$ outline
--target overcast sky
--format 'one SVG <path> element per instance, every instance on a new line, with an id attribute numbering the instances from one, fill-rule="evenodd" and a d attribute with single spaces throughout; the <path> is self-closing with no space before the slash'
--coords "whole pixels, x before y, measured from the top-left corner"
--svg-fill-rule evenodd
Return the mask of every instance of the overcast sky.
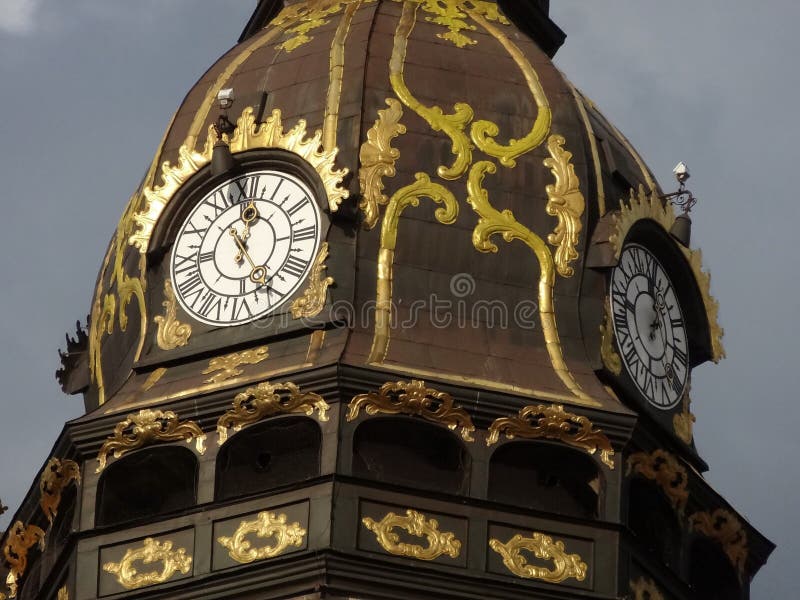
<path id="1" fill-rule="evenodd" d="M 671 169 L 681 159 L 691 167 L 690 187 L 700 201 L 693 214 L 693 243 L 702 247 L 726 333 L 727 361 L 695 369 L 693 395 L 698 450 L 710 466 L 707 480 L 779 547 L 752 586 L 754 600 L 800 597 L 793 556 L 800 555 L 798 492 L 800 353 L 797 348 L 800 287 L 794 238 L 800 219 L 796 189 L 800 132 L 797 113 L 800 4 L 791 0 L 678 0 L 553 0 L 552 17 L 570 36 L 555 62 L 631 140 L 667 190 L 673 189 Z M 203 71 L 236 41 L 256 1 L 178 0 L 0 0 L 0 187 L 0 281 L 0 339 L 6 348 L 0 374 L 6 392 L 0 397 L 0 498 L 11 508 L 0 520 L 3 529 L 46 457 L 65 420 L 82 414 L 82 400 L 62 395 L 54 377 L 64 333 L 86 317 L 103 253 L 125 204 L 150 161 L 169 117 Z"/>

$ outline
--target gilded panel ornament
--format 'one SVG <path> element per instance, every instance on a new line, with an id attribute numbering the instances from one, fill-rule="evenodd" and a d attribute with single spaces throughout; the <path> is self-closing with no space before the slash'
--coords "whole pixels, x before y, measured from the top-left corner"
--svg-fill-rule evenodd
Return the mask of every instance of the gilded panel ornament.
<path id="1" fill-rule="evenodd" d="M 127 590 L 131 590 L 166 582 L 177 573 L 187 574 L 191 571 L 192 557 L 188 555 L 186 548 L 173 549 L 173 542 L 168 540 L 161 542 L 147 537 L 140 548 L 128 549 L 119 563 L 109 562 L 103 564 L 103 570 L 115 576 L 118 583 Z M 136 565 L 139 561 L 145 565 L 156 563 L 161 563 L 161 569 L 142 573 L 137 570 Z"/>
<path id="2" fill-rule="evenodd" d="M 217 357 L 211 359 L 207 368 L 202 371 L 202 374 L 214 374 L 204 381 L 207 383 L 219 383 L 240 375 L 245 372 L 239 367 L 246 365 L 254 365 L 262 362 L 269 357 L 269 352 L 268 345 L 256 348 Z"/>
<path id="3" fill-rule="evenodd" d="M 328 287 L 334 283 L 333 277 L 323 275 L 327 267 L 325 263 L 329 255 L 329 247 L 328 242 L 324 242 L 313 264 L 308 277 L 308 284 L 302 296 L 296 299 L 291 306 L 291 311 L 293 318 L 312 318 L 318 315 L 324 307 Z"/>
<path id="4" fill-rule="evenodd" d="M 499 8 L 495 3 L 481 0 L 421 0 L 422 10 L 434 16 L 426 16 L 426 21 L 442 26 L 448 29 L 447 33 L 438 33 L 437 37 L 450 42 L 460 48 L 478 43 L 462 31 L 475 31 L 476 27 L 466 22 L 467 14 L 461 11 L 466 7 L 471 7 L 473 11 L 484 16 L 489 20 L 499 22 L 506 25 L 511 23 L 500 13 Z"/>
<path id="5" fill-rule="evenodd" d="M 156 443 L 183 441 L 190 444 L 194 439 L 198 453 L 204 454 L 206 437 L 199 425 L 193 421 L 179 421 L 178 417 L 174 412 L 148 409 L 143 409 L 137 413 L 128 415 L 126 419 L 116 425 L 113 434 L 102 445 L 97 457 L 98 465 L 96 472 L 100 473 L 106 466 L 109 453 L 116 459 L 129 452 Z"/>
<path id="6" fill-rule="evenodd" d="M 458 429 L 462 438 L 466 441 L 474 441 L 473 434 L 475 427 L 469 414 L 465 409 L 455 406 L 452 395 L 426 387 L 425 381 L 413 380 L 409 382 L 401 381 L 384 383 L 377 393 L 371 392 L 355 396 L 348 405 L 348 422 L 357 419 L 363 407 L 368 415 L 385 414 L 400 414 L 420 416 L 426 420 L 442 425 L 453 431 Z"/>
<path id="7" fill-rule="evenodd" d="M 63 491 L 70 483 L 81 484 L 80 466 L 76 462 L 66 459 L 62 460 L 54 457 L 50 459 L 44 469 L 40 478 L 39 487 L 41 496 L 40 505 L 51 526 L 56 516 Z"/>
<path id="8" fill-rule="evenodd" d="M 673 415 L 673 427 L 676 434 L 682 441 L 688 445 L 692 443 L 693 437 L 693 428 L 696 418 L 690 409 L 691 404 L 690 395 L 690 384 L 688 384 L 685 391 L 682 405 L 683 409 L 681 413 Z"/>
<path id="9" fill-rule="evenodd" d="M 237 121 L 236 131 L 229 137 L 222 135 L 228 141 L 232 154 L 256 148 L 280 148 L 298 155 L 309 163 L 317 171 L 325 188 L 330 209 L 335 212 L 343 199 L 347 198 L 348 192 L 342 186 L 342 180 L 347 173 L 347 169 L 338 170 L 333 167 L 338 149 L 327 151 L 321 149 L 322 131 L 317 131 L 309 138 L 305 120 L 300 119 L 290 131 L 284 131 L 280 110 L 275 109 L 263 123 L 256 123 L 252 107 L 246 107 Z M 209 129 L 205 145 L 201 151 L 195 150 L 189 139 L 178 151 L 179 160 L 176 166 L 166 162 L 162 167 L 162 185 L 145 188 L 143 192 L 145 200 L 144 209 L 136 213 L 134 218 L 138 228 L 128 239 L 130 244 L 136 247 L 143 253 L 147 252 L 154 227 L 164 209 L 181 186 L 201 168 L 210 162 L 214 144 L 219 139 L 213 124 Z"/>
<path id="10" fill-rule="evenodd" d="M 614 215 L 614 231 L 608 239 L 614 250 L 615 258 L 619 256 L 629 231 L 639 220 L 650 220 L 660 225 L 668 233 L 676 218 L 673 205 L 660 199 L 655 193 L 649 195 L 645 192 L 644 187 L 640 185 L 636 193 L 632 188 L 628 204 L 621 200 L 619 212 Z M 715 363 L 726 356 L 722 342 L 724 331 L 718 323 L 718 303 L 710 291 L 710 274 L 702 270 L 702 252 L 678 245 L 693 273 L 702 297 L 709 326 L 712 358 Z"/>
<path id="11" fill-rule="evenodd" d="M 236 395 L 233 404 L 233 408 L 221 416 L 217 423 L 218 443 L 222 444 L 228 439 L 228 429 L 238 432 L 245 426 L 255 423 L 273 415 L 298 413 L 310 416 L 316 411 L 318 420 L 323 422 L 328 420 L 329 404 L 319 395 L 312 392 L 301 392 L 297 385 L 289 382 L 272 384 L 268 382 L 263 382 Z"/>
<path id="12" fill-rule="evenodd" d="M 611 313 L 610 300 L 605 300 L 605 311 L 603 323 L 600 326 L 601 341 L 600 352 L 602 361 L 605 367 L 615 375 L 620 375 L 622 367 L 621 358 L 615 349 L 613 328 L 611 320 L 613 318 Z"/>
<path id="13" fill-rule="evenodd" d="M 700 533 L 719 543 L 730 562 L 737 571 L 741 580 L 744 577 L 748 552 L 748 541 L 747 534 L 741 522 L 730 511 L 723 509 L 717 509 L 712 512 L 696 512 L 689 518 L 690 530 Z"/>
<path id="14" fill-rule="evenodd" d="M 665 599 L 653 580 L 640 577 L 638 580 L 629 582 L 630 589 L 633 594 L 633 600 L 665 600 Z"/>
<path id="15" fill-rule="evenodd" d="M 545 166 L 550 168 L 557 183 L 545 186 L 548 199 L 546 207 L 547 214 L 558 218 L 558 223 L 553 233 L 548 235 L 548 243 L 556 247 L 554 260 L 558 273 L 564 277 L 570 277 L 575 273 L 570 263 L 579 257 L 576 247 L 579 242 L 579 235 L 582 228 L 581 218 L 585 208 L 585 201 L 580 189 L 580 184 L 571 161 L 572 153 L 564 149 L 565 139 L 560 135 L 550 135 L 546 146 L 551 156 L 543 161 Z"/>
<path id="16" fill-rule="evenodd" d="M 581 449 L 592 455 L 599 451 L 600 460 L 610 468 L 614 468 L 613 457 L 615 453 L 607 436 L 599 429 L 594 427 L 590 420 L 586 417 L 567 412 L 562 405 L 530 405 L 521 409 L 516 417 L 502 417 L 495 420 L 490 427 L 486 443 L 490 446 L 498 442 L 502 433 L 509 439 L 517 437 L 528 439 L 547 439 L 558 440 L 568 445 Z"/>
<path id="17" fill-rule="evenodd" d="M 359 181 L 362 198 L 359 207 L 364 214 L 364 227 L 371 230 L 377 223 L 379 216 L 379 205 L 386 205 L 390 199 L 384 192 L 383 177 L 394 177 L 396 173 L 395 164 L 400 155 L 399 151 L 391 146 L 392 139 L 406 132 L 406 127 L 400 123 L 403 113 L 401 102 L 393 98 L 387 98 L 385 101 L 389 108 L 378 111 L 378 118 L 367 134 L 367 140 L 362 144 L 359 154 Z"/>
<path id="18" fill-rule="evenodd" d="M 20 521 L 16 521 L 13 526 L 9 529 L 3 551 L 4 558 L 9 570 L 6 580 L 10 598 L 16 598 L 19 583 L 26 571 L 30 549 L 37 545 L 42 552 L 45 547 L 45 532 L 37 526 L 32 524 L 25 525 Z"/>
<path id="19" fill-rule="evenodd" d="M 164 294 L 165 300 L 161 303 L 165 310 L 165 314 L 155 316 L 154 321 L 158 327 L 156 337 L 158 347 L 163 350 L 170 350 L 187 345 L 192 332 L 192 328 L 189 324 L 179 322 L 177 318 L 177 303 L 171 280 L 167 278 L 164 282 Z"/>
<path id="20" fill-rule="evenodd" d="M 514 535 L 508 542 L 504 543 L 497 539 L 490 539 L 489 544 L 490 548 L 502 557 L 504 565 L 510 572 L 519 577 L 529 579 L 536 579 L 551 583 L 560 583 L 571 578 L 581 581 L 585 580 L 588 568 L 586 564 L 578 554 L 567 554 L 563 541 L 554 541 L 551 537 L 539 532 L 533 532 L 530 537 L 525 537 L 520 534 Z M 522 553 L 523 550 L 530 552 L 538 559 L 552 561 L 552 568 L 528 564 L 528 561 Z"/>
<path id="21" fill-rule="evenodd" d="M 287 516 L 283 514 L 277 514 L 265 511 L 260 513 L 253 521 L 242 521 L 232 537 L 219 537 L 218 542 L 227 549 L 231 559 L 243 564 L 278 556 L 291 547 L 301 547 L 307 531 L 297 522 L 287 524 Z M 254 533 L 258 538 L 267 539 L 272 538 L 275 542 L 254 549 L 247 537 Z"/>
<path id="22" fill-rule="evenodd" d="M 368 517 L 362 518 L 362 523 L 375 534 L 377 540 L 381 547 L 390 554 L 429 561 L 434 560 L 443 555 L 456 559 L 460 554 L 461 542 L 455 538 L 455 534 L 450 532 L 440 532 L 438 522 L 434 519 L 428 519 L 422 514 L 408 508 L 404 517 L 390 512 L 378 522 Z M 427 547 L 401 542 L 398 534 L 392 531 L 396 528 L 401 528 L 414 537 L 425 537 L 428 543 Z"/>
<path id="23" fill-rule="evenodd" d="M 688 501 L 689 493 L 687 489 L 688 481 L 687 471 L 679 462 L 675 456 L 662 449 L 657 449 L 650 453 L 641 452 L 630 455 L 627 461 L 627 475 L 637 474 L 656 483 L 662 490 L 675 510 L 682 514 Z"/>

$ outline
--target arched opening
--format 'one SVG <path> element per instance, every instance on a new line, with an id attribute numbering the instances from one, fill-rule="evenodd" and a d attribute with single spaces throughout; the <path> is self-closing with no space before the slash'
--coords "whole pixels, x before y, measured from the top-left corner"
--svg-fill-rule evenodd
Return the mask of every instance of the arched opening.
<path id="1" fill-rule="evenodd" d="M 655 554 L 663 563 L 677 571 L 679 565 L 681 544 L 681 529 L 674 510 L 660 489 L 649 481 L 640 478 L 636 478 L 630 481 L 629 491 L 628 524 L 636 540 L 649 551 Z"/>
<path id="2" fill-rule="evenodd" d="M 494 501 L 555 513 L 586 518 L 597 518 L 602 479 L 596 464 L 591 458 L 577 451 L 549 443 L 520 441 L 503 445 L 494 452 L 490 461 L 488 499 Z"/>
<path id="3" fill-rule="evenodd" d="M 414 419 L 397 417 L 399 418 L 377 418 L 366 421 L 359 426 L 354 434 L 352 471 L 354 475 L 379 481 L 454 494 L 464 494 L 468 493 L 471 460 L 465 448 L 455 435 L 443 428 Z"/>
<path id="4" fill-rule="evenodd" d="M 690 584 L 698 598 L 705 600 L 738 600 L 742 598 L 742 592 L 736 571 L 717 543 L 711 540 L 703 538 L 697 538 L 692 543 L 690 553 Z"/>
<path id="5" fill-rule="evenodd" d="M 218 455 L 216 467 L 216 500 L 224 500 L 263 492 L 279 487 L 317 477 L 321 470 L 320 462 L 322 434 L 318 425 L 313 420 L 303 417 L 286 417 L 272 420 L 252 426 L 237 434 L 224 444 Z"/>
<path id="6" fill-rule="evenodd" d="M 144 518 L 150 518 L 190 508 L 196 504 L 196 491 L 198 475 L 198 464 L 195 456 L 190 450 L 180 447 L 162 447 L 138 451 L 117 461 L 108 467 L 98 483 L 95 526 L 107 526 Z"/>

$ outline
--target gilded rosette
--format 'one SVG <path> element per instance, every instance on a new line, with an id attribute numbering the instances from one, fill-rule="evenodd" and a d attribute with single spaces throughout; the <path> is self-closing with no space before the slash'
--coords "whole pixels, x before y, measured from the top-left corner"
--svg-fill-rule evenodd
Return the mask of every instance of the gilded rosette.
<path id="1" fill-rule="evenodd" d="M 375 534 L 377 540 L 381 547 L 390 554 L 429 561 L 434 560 L 443 554 L 456 559 L 460 554 L 461 542 L 455 538 L 455 534 L 450 532 L 440 532 L 438 522 L 434 519 L 428 519 L 422 514 L 409 508 L 404 517 L 390 512 L 378 522 L 368 517 L 362 518 L 362 523 Z M 428 543 L 427 547 L 415 544 L 400 542 L 400 536 L 392 530 L 399 527 L 414 537 L 425 537 Z"/>
<path id="2" fill-rule="evenodd" d="M 667 497 L 674 509 L 682 514 L 690 495 L 687 489 L 688 481 L 687 470 L 679 463 L 678 458 L 663 449 L 657 449 L 650 453 L 641 452 L 630 455 L 627 461 L 627 475 L 637 474 L 656 483 Z"/>
<path id="3" fill-rule="evenodd" d="M 191 571 L 192 557 L 188 555 L 185 548 L 173 549 L 173 542 L 169 541 L 160 542 L 151 538 L 146 538 L 141 548 L 128 549 L 119 563 L 107 562 L 102 567 L 104 571 L 116 576 L 117 582 L 127 590 L 131 590 L 166 582 L 177 573 L 187 574 Z M 140 562 L 145 565 L 160 563 L 162 569 L 141 573 L 135 566 Z"/>
<path id="4" fill-rule="evenodd" d="M 253 521 L 242 521 L 233 535 L 229 537 L 222 536 L 218 538 L 218 542 L 227 549 L 231 558 L 237 562 L 243 564 L 278 556 L 291 547 L 301 547 L 307 531 L 297 522 L 287 524 L 287 516 L 283 514 L 277 514 L 269 512 L 261 512 Z M 255 534 L 257 538 L 266 539 L 272 538 L 274 543 L 255 548 L 247 538 L 250 534 Z"/>
<path id="5" fill-rule="evenodd" d="M 533 532 L 530 537 L 525 537 L 519 534 L 514 535 L 506 544 L 497 539 L 491 539 L 489 543 L 490 548 L 502 557 L 504 565 L 510 572 L 519 577 L 529 579 L 536 579 L 552 583 L 560 583 L 571 578 L 581 581 L 585 580 L 588 568 L 586 564 L 578 554 L 570 554 L 566 552 L 565 545 L 562 541 L 554 541 L 551 537 L 539 532 Z M 524 550 L 530 552 L 538 559 L 552 561 L 552 568 L 529 564 L 522 552 Z"/>

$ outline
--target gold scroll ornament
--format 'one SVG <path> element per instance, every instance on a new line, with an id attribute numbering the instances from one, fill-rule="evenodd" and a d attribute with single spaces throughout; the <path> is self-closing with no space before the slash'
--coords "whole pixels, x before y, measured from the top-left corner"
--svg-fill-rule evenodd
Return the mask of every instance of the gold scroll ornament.
<path id="1" fill-rule="evenodd" d="M 621 358 L 617 352 L 614 345 L 614 333 L 612 323 L 612 315 L 610 305 L 610 300 L 606 298 L 605 305 L 605 311 L 603 323 L 600 325 L 601 341 L 600 353 L 603 364 L 609 371 L 615 375 L 620 375 L 622 367 Z"/>
<path id="2" fill-rule="evenodd" d="M 32 524 L 25 525 L 20 521 L 16 521 L 13 526 L 9 529 L 3 551 L 5 562 L 9 569 L 6 581 L 11 599 L 17 596 L 19 582 L 25 574 L 28 563 L 28 554 L 31 548 L 37 545 L 42 552 L 45 547 L 45 532 L 37 526 Z"/>
<path id="3" fill-rule="evenodd" d="M 179 421 L 178 417 L 174 412 L 148 409 L 144 409 L 135 414 L 129 414 L 126 419 L 116 425 L 114 432 L 102 445 L 97 457 L 98 465 L 96 472 L 100 473 L 106 466 L 109 453 L 113 454 L 113 458 L 118 458 L 131 451 L 154 443 L 180 441 L 191 443 L 194 439 L 198 453 L 204 454 L 205 450 L 204 444 L 206 437 L 199 425 L 193 421 Z"/>
<path id="4" fill-rule="evenodd" d="M 747 533 L 741 522 L 730 511 L 723 509 L 717 509 L 712 512 L 696 512 L 689 518 L 690 530 L 698 532 L 719 543 L 730 562 L 738 573 L 741 581 L 744 577 L 748 552 L 748 542 Z"/>
<path id="5" fill-rule="evenodd" d="M 385 414 L 402 414 L 419 416 L 428 421 L 443 425 L 454 432 L 458 427 L 461 437 L 466 441 L 474 441 L 472 434 L 475 428 L 470 416 L 463 408 L 455 406 L 453 398 L 450 394 L 426 387 L 425 381 L 413 380 L 409 382 L 403 381 L 384 383 L 378 392 L 371 392 L 355 396 L 348 405 L 348 422 L 357 419 L 363 407 L 368 415 Z"/>
<path id="6" fill-rule="evenodd" d="M 679 462 L 675 456 L 662 449 L 657 449 L 650 453 L 641 452 L 630 455 L 627 462 L 627 475 L 634 473 L 655 482 L 667 497 L 675 510 L 682 514 L 690 495 L 687 489 L 688 477 L 686 470 Z"/>
<path id="7" fill-rule="evenodd" d="M 142 548 L 128 549 L 119 563 L 109 562 L 102 565 L 103 570 L 115 576 L 118 583 L 126 589 L 131 590 L 165 582 L 171 578 L 177 573 L 187 574 L 191 571 L 192 557 L 188 555 L 185 548 L 173 549 L 173 542 L 168 540 L 160 542 L 151 538 L 145 538 Z M 138 561 L 147 566 L 154 563 L 161 563 L 161 571 L 157 570 L 141 573 L 137 569 L 135 565 Z"/>
<path id="8" fill-rule="evenodd" d="M 581 581 L 585 580 L 588 568 L 586 564 L 578 554 L 567 554 L 563 541 L 554 541 L 551 537 L 539 532 L 533 532 L 530 537 L 525 537 L 519 534 L 514 535 L 506 544 L 497 539 L 491 539 L 489 543 L 490 548 L 500 555 L 506 568 L 515 575 L 522 578 L 542 580 L 551 583 L 559 583 L 571 578 Z M 548 568 L 529 564 L 522 552 L 524 550 L 533 553 L 536 558 L 552 561 L 552 568 Z"/>
<path id="9" fill-rule="evenodd" d="M 528 439 L 553 439 L 583 450 L 592 455 L 599 451 L 600 460 L 610 468 L 614 468 L 613 457 L 615 453 L 607 436 L 599 429 L 594 427 L 591 421 L 586 417 L 565 411 L 563 405 L 531 405 L 521 409 L 516 417 L 502 417 L 495 420 L 490 426 L 486 444 L 490 446 L 498 442 L 502 433 L 509 439 L 517 437 Z"/>
<path id="10" fill-rule="evenodd" d="M 286 524 L 287 516 L 283 514 L 276 515 L 266 511 L 260 513 L 253 521 L 242 521 L 234 534 L 230 537 L 220 536 L 217 541 L 227 549 L 230 557 L 237 562 L 244 564 L 277 556 L 283 553 L 290 547 L 301 547 L 307 531 L 297 522 Z M 274 543 L 257 548 L 253 548 L 251 543 L 247 538 L 251 533 L 262 539 L 274 538 Z"/>
<path id="11" fill-rule="evenodd" d="M 217 357 L 211 359 L 207 368 L 202 371 L 202 374 L 213 374 L 210 378 L 206 379 L 204 383 L 219 383 L 240 375 L 244 372 L 240 367 L 244 365 L 254 365 L 260 363 L 269 358 L 269 352 L 268 345 L 256 348 Z"/>
<path id="12" fill-rule="evenodd" d="M 390 511 L 379 523 L 368 517 L 362 518 L 362 523 L 375 534 L 377 540 L 381 547 L 390 554 L 429 561 L 434 560 L 443 554 L 456 559 L 460 554 L 461 542 L 455 538 L 455 534 L 450 532 L 439 532 L 438 523 L 435 519 L 428 519 L 422 514 L 409 508 L 403 517 Z M 398 534 L 392 530 L 396 528 L 404 529 L 411 536 L 427 538 L 428 547 L 401 542 Z"/>
<path id="13" fill-rule="evenodd" d="M 57 514 L 63 490 L 72 482 L 81 484 L 80 467 L 76 462 L 66 459 L 62 460 L 54 457 L 49 460 L 41 475 L 39 485 L 41 497 L 40 505 L 51 526 Z"/>
<path id="14" fill-rule="evenodd" d="M 165 309 L 165 314 L 154 317 L 154 321 L 158 327 L 156 335 L 156 339 L 158 347 L 163 350 L 170 350 L 187 345 L 192 332 L 192 328 L 189 324 L 178 321 L 177 316 L 177 304 L 171 280 L 167 279 L 164 282 L 164 295 L 165 299 L 162 304 Z"/>
<path id="15" fill-rule="evenodd" d="M 228 430 L 239 431 L 245 426 L 259 421 L 270 416 L 279 414 L 298 413 L 310 416 L 316 411 L 319 421 L 327 421 L 329 406 L 321 396 L 312 392 L 301 392 L 298 386 L 292 382 L 276 383 L 263 382 L 235 396 L 232 408 L 220 417 L 217 424 L 218 444 L 224 444 L 228 437 Z"/>
<path id="16" fill-rule="evenodd" d="M 323 275 L 327 268 L 325 262 L 329 254 L 329 247 L 328 242 L 324 242 L 311 268 L 308 278 L 308 284 L 302 296 L 296 299 L 291 306 L 291 311 L 293 318 L 312 318 L 318 315 L 324 307 L 328 287 L 334 283 L 333 277 Z"/>
<path id="17" fill-rule="evenodd" d="M 466 22 L 467 14 L 461 11 L 470 5 L 475 13 L 481 15 L 487 19 L 506 25 L 511 24 L 500 12 L 496 3 L 483 0 L 421 0 L 420 4 L 423 11 L 432 15 L 425 18 L 426 21 L 442 26 L 449 30 L 445 33 L 438 33 L 436 37 L 450 42 L 460 48 L 470 45 L 474 45 L 478 42 L 462 32 L 467 31 L 476 31 L 476 27 Z"/>

